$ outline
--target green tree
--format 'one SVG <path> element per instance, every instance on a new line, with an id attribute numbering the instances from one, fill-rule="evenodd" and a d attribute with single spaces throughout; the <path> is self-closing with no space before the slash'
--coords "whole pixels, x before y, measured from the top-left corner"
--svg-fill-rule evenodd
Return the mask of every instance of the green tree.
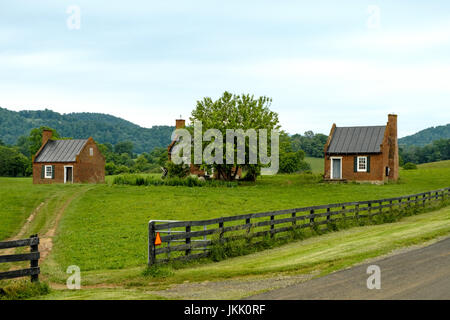
<path id="1" fill-rule="evenodd" d="M 267 129 L 270 137 L 270 130 L 275 129 L 279 129 L 277 113 L 270 110 L 272 99 L 263 96 L 255 99 L 253 95 L 244 94 L 242 95 L 234 95 L 226 91 L 220 99 L 213 101 L 209 96 L 197 102 L 196 108 L 192 111 L 190 119 L 192 122 L 201 120 L 203 133 L 210 129 L 218 129 L 222 134 L 222 141 L 226 141 L 226 129 L 241 129 L 245 131 L 249 129 Z M 223 143 L 223 164 L 203 164 L 203 168 L 209 170 L 213 168 L 218 174 L 219 178 L 226 180 L 234 180 L 240 166 L 247 171 L 247 175 L 251 180 L 255 180 L 260 171 L 261 165 L 258 158 L 258 164 L 248 164 L 249 152 L 247 138 L 245 151 L 246 165 L 230 164 L 226 164 L 226 143 Z M 211 142 L 204 142 L 204 147 Z M 237 150 L 235 145 L 235 156 Z"/>
<path id="2" fill-rule="evenodd" d="M 123 154 L 125 153 L 129 155 L 131 159 L 132 157 L 133 159 L 133 143 L 129 141 L 124 141 L 126 142 L 121 142 L 117 143 L 114 147 L 114 152 L 118 154 Z"/>
<path id="3" fill-rule="evenodd" d="M 117 170 L 117 166 L 113 163 L 111 162 L 107 162 L 105 165 L 105 171 L 106 175 L 112 175 L 116 174 Z"/>
<path id="4" fill-rule="evenodd" d="M 24 135 L 25 136 L 20 136 L 17 140 L 16 145 L 21 153 L 26 156 L 29 157 L 31 157 L 30 150 L 30 142 L 29 137 Z"/>
<path id="5" fill-rule="evenodd" d="M 162 167 L 164 166 L 168 158 L 168 152 L 167 148 L 157 147 L 156 146 L 149 154 L 145 154 L 149 163 Z"/>
<path id="6" fill-rule="evenodd" d="M 148 161 L 144 155 L 140 155 L 135 161 L 133 168 L 133 171 L 138 172 L 145 172 L 149 171 L 151 167 Z"/>
<path id="7" fill-rule="evenodd" d="M 30 169 L 30 160 L 14 148 L 4 146 L 0 146 L 0 176 L 25 176 L 29 173 Z"/>
<path id="8" fill-rule="evenodd" d="M 41 128 L 35 128 L 31 130 L 28 138 L 29 142 L 29 149 L 30 155 L 35 155 L 42 145 L 42 134 L 44 130 L 51 130 L 53 134 L 53 138 L 59 139 L 60 137 L 57 131 L 56 130 L 49 127 L 43 126 L 39 127 Z"/>
<path id="9" fill-rule="evenodd" d="M 293 143 L 292 138 L 288 136 L 285 132 L 281 132 L 280 137 L 279 163 L 279 173 L 291 173 L 303 171 L 310 171 L 311 169 L 309 164 L 304 160 L 305 152 L 302 150 L 293 151 Z"/>

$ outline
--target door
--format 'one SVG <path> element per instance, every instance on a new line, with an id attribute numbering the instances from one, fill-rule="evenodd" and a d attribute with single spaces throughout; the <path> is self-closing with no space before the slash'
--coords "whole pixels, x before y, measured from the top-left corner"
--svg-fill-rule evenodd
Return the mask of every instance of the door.
<path id="1" fill-rule="evenodd" d="M 332 159 L 332 179 L 341 179 L 341 159 Z"/>
<path id="2" fill-rule="evenodd" d="M 66 183 L 72 183 L 73 181 L 73 167 L 66 167 Z"/>

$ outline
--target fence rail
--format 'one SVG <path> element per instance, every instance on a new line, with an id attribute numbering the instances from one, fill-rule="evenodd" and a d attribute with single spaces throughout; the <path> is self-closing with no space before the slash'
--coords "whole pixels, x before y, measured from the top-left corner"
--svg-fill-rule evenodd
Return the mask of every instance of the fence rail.
<path id="1" fill-rule="evenodd" d="M 30 253 L 14 254 L 4 255 L 0 255 L 0 263 L 7 263 L 23 261 L 30 261 L 30 268 L 23 269 L 4 272 L 0 272 L 0 280 L 5 279 L 17 278 L 19 277 L 30 276 L 32 282 L 38 281 L 38 279 L 40 272 L 40 268 L 38 265 L 40 254 L 38 250 L 39 241 L 39 237 L 36 235 L 32 235 L 30 238 L 26 239 L 8 241 L 0 242 L 0 249 L 4 249 L 15 248 L 21 247 L 30 246 Z"/>
<path id="2" fill-rule="evenodd" d="M 193 221 L 169 221 L 153 220 L 149 222 L 149 239 L 148 262 L 149 266 L 158 262 L 166 262 L 170 260 L 188 260 L 208 256 L 211 244 L 224 242 L 241 238 L 251 238 L 269 235 L 273 237 L 278 233 L 291 231 L 295 229 L 319 226 L 345 219 L 355 219 L 367 217 L 371 217 L 398 209 L 402 210 L 427 206 L 437 201 L 443 201 L 449 197 L 450 187 L 432 191 L 398 197 L 354 202 L 350 202 L 313 206 L 266 212 L 224 217 L 213 219 Z M 156 247 L 155 241 L 157 234 L 161 241 L 161 247 Z M 203 251 L 198 254 L 194 251 Z M 162 257 L 157 260 L 158 256 Z"/>

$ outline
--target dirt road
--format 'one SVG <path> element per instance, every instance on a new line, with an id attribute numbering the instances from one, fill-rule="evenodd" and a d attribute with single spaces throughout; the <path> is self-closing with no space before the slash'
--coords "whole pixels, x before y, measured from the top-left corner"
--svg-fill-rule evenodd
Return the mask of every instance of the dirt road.
<path id="1" fill-rule="evenodd" d="M 428 246 L 384 258 L 337 272 L 299 284 L 253 296 L 247 299 L 267 299 L 286 300 L 309 299 L 441 299 L 450 300 L 450 237 Z M 368 267 L 373 265 L 378 266 L 380 271 L 380 289 L 368 289 L 367 280 L 373 273 L 367 273 Z M 369 281 L 372 285 L 377 282 Z"/>

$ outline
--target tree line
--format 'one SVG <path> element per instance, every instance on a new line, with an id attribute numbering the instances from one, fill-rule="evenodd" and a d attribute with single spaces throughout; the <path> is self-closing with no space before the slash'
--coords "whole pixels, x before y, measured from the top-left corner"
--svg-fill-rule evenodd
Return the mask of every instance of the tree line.
<path id="1" fill-rule="evenodd" d="M 402 167 L 404 163 L 412 163 L 417 164 L 433 162 L 445 160 L 450 160 L 450 139 L 440 139 L 434 141 L 431 143 L 424 146 L 400 146 L 399 148 L 400 164 Z"/>

